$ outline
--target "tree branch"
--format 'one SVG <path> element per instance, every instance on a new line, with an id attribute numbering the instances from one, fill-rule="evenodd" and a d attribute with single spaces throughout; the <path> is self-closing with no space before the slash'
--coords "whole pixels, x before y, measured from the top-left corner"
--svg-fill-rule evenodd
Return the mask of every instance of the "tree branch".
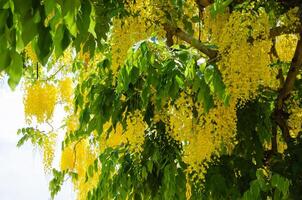
<path id="1" fill-rule="evenodd" d="M 289 97 L 294 87 L 294 82 L 295 84 L 296 77 L 301 69 L 302 69 L 302 31 L 300 31 L 300 38 L 297 44 L 297 45 L 294 56 L 292 60 L 291 65 L 289 70 L 285 81 L 280 91 L 276 101 L 274 113 L 273 113 L 275 121 L 282 131 L 284 137 L 287 143 L 289 142 L 291 138 L 290 139 L 289 129 L 287 123 L 287 118 L 286 114 L 283 109 L 285 100 Z"/>
<path id="2" fill-rule="evenodd" d="M 178 37 L 182 40 L 192 45 L 192 46 L 200 51 L 206 55 L 211 59 L 212 59 L 216 58 L 219 52 L 216 50 L 212 49 L 207 46 L 203 44 L 198 40 L 189 34 L 177 27 L 175 27 L 167 23 L 163 24 L 164 28 L 167 33 L 167 44 L 168 46 L 172 46 L 173 42 L 172 37 L 174 35 Z M 302 25 L 300 25 L 293 28 L 293 29 L 286 26 L 281 26 L 273 28 L 270 31 L 270 38 L 274 38 L 277 36 L 284 34 L 296 33 L 300 33 L 302 30 Z M 202 12 L 203 8 L 211 4 L 211 0 L 196 0 L 196 2 L 199 7 L 200 12 Z"/>
<path id="3" fill-rule="evenodd" d="M 301 1 L 293 0 L 276 0 L 282 4 L 282 6 L 283 6 L 287 8 L 287 10 L 294 7 L 299 6 L 301 6 Z"/>
<path id="4" fill-rule="evenodd" d="M 201 13 L 203 10 L 203 9 L 212 3 L 211 0 L 195 0 L 196 4 L 197 4 L 200 11 Z"/>
<path id="5" fill-rule="evenodd" d="M 278 145 L 277 140 L 277 126 L 274 124 L 273 123 L 272 130 L 272 135 L 271 142 L 272 148 L 271 150 L 273 154 L 277 153 L 278 152 L 278 148 L 277 143 Z"/>
<path id="6" fill-rule="evenodd" d="M 300 25 L 293 28 L 293 29 L 286 26 L 281 26 L 273 28 L 270 31 L 270 36 L 271 38 L 275 38 L 277 36 L 284 34 L 296 34 L 301 32 L 302 30 L 302 25 Z"/>
<path id="7" fill-rule="evenodd" d="M 218 51 L 210 48 L 207 46 L 203 44 L 198 40 L 193 37 L 189 34 L 180 29 L 181 28 L 174 27 L 168 24 L 164 24 L 165 30 L 169 32 L 178 37 L 184 41 L 188 43 L 206 55 L 211 59 L 213 59 L 218 56 Z"/>
<path id="8" fill-rule="evenodd" d="M 300 38 L 298 42 L 292 62 L 286 78 L 285 83 L 283 87 L 280 92 L 280 94 L 278 98 L 279 99 L 279 103 L 278 105 L 280 108 L 280 105 L 284 99 L 288 97 L 289 93 L 292 91 L 297 74 L 298 76 L 299 71 L 302 67 L 302 30 L 300 33 Z"/>
<path id="9" fill-rule="evenodd" d="M 172 46 L 174 42 L 173 41 L 173 34 L 170 29 L 166 29 L 166 25 L 164 28 L 166 32 L 166 38 L 167 38 L 166 42 L 167 46 L 171 47 Z"/>

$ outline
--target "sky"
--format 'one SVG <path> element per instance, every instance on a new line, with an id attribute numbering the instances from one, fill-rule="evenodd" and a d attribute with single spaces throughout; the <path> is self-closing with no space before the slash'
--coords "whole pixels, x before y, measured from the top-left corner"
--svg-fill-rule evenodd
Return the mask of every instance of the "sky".
<path id="1" fill-rule="evenodd" d="M 23 106 L 23 96 L 20 84 L 14 92 L 8 87 L 6 80 L 1 80 L 0 83 L 0 200 L 46 200 L 50 199 L 50 193 L 48 189 L 48 184 L 51 179 L 51 174 L 45 174 L 42 161 L 42 152 L 38 149 L 33 147 L 30 143 L 26 143 L 19 148 L 16 145 L 20 138 L 17 134 L 18 128 L 26 127 Z M 69 181 L 63 185 L 61 192 L 55 197 L 55 200 L 71 200 L 75 199 L 75 193 Z M 61 121 L 65 114 L 63 110 L 60 106 L 57 106 L 54 116 L 54 127 L 60 127 Z M 60 144 L 59 140 L 63 138 L 63 131 L 58 131 L 59 135 L 56 150 L 56 155 L 54 162 L 54 167 L 58 168 L 59 164 L 59 160 Z"/>

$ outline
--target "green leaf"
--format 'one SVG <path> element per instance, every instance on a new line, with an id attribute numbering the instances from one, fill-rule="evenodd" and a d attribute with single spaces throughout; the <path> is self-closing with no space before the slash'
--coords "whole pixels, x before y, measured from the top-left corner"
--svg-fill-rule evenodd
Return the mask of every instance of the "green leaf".
<path id="1" fill-rule="evenodd" d="M 38 30 L 37 25 L 35 19 L 36 18 L 31 17 L 30 18 L 26 18 L 22 24 L 22 39 L 24 43 L 25 47 L 38 33 Z M 38 11 L 37 12 L 38 14 Z"/>
<path id="2" fill-rule="evenodd" d="M 147 161 L 147 166 L 149 173 L 152 173 L 153 167 L 153 162 L 150 160 Z"/>
<path id="3" fill-rule="evenodd" d="M 278 174 L 274 174 L 272 177 L 271 183 L 273 187 L 275 187 L 280 191 L 286 196 L 288 194 L 289 188 L 290 183 L 289 182 L 286 178 L 283 177 Z"/>
<path id="4" fill-rule="evenodd" d="M 17 144 L 17 147 L 21 147 L 24 143 L 24 142 L 28 140 L 28 137 L 29 136 L 25 135 L 20 139 L 19 140 Z"/>
<path id="5" fill-rule="evenodd" d="M 180 78 L 177 74 L 175 77 L 176 82 L 177 82 L 179 87 L 182 89 L 183 89 L 184 85 L 184 80 L 183 82 L 182 78 Z"/>
<path id="6" fill-rule="evenodd" d="M 64 18 L 64 21 L 68 29 L 72 36 L 76 37 L 77 35 L 78 28 L 77 27 L 76 19 L 78 10 L 80 6 L 80 1 L 78 0 L 64 0 L 63 3 L 64 4 L 62 8 L 62 14 Z"/>
<path id="7" fill-rule="evenodd" d="M 223 13 L 228 6 L 234 1 L 232 0 L 215 0 L 215 2 L 211 5 L 210 12 L 212 17 L 216 17 L 217 14 L 222 13 Z"/>
<path id="8" fill-rule="evenodd" d="M 263 171 L 263 169 L 258 169 L 256 172 L 257 182 L 258 180 L 259 186 L 260 187 L 262 191 L 267 191 L 269 189 L 267 185 Z"/>
<path id="9" fill-rule="evenodd" d="M 64 51 L 69 45 L 70 42 L 69 33 L 67 29 L 64 25 L 60 24 L 57 28 L 53 37 L 55 52 L 55 56 L 58 57 L 62 55 Z"/>
<path id="10" fill-rule="evenodd" d="M 5 27 L 5 25 L 7 21 L 6 21 L 9 16 L 9 11 L 7 10 L 0 10 L 0 27 Z M 2 34 L 4 31 L 5 30 L 1 28 L 0 30 L 0 34 Z"/>
<path id="11" fill-rule="evenodd" d="M 43 1 L 44 5 L 45 11 L 46 16 L 52 15 L 51 14 L 55 9 L 56 5 L 56 1 L 52 0 L 45 0 Z"/>
<path id="12" fill-rule="evenodd" d="M 18 14 L 22 17 L 24 17 L 28 12 L 31 8 L 32 7 L 32 3 L 33 2 L 29 1 L 26 3 L 25 4 L 23 0 L 12 0 L 12 1 L 14 4 L 14 15 Z"/>
<path id="13" fill-rule="evenodd" d="M 47 63 L 48 59 L 51 54 L 52 48 L 52 37 L 50 33 L 50 28 L 48 27 L 43 27 L 45 26 L 41 24 L 38 29 L 38 36 L 37 41 L 34 41 L 33 45 L 37 56 L 40 62 L 44 65 Z"/>
<path id="14" fill-rule="evenodd" d="M 51 198 L 53 199 L 55 196 L 61 189 L 62 184 L 63 184 L 66 173 L 66 172 L 62 171 L 64 172 L 59 171 L 55 169 L 53 169 L 53 178 L 49 183 L 49 189 L 51 193 Z"/>
<path id="15" fill-rule="evenodd" d="M 144 106 L 147 106 L 149 98 L 150 93 L 150 89 L 149 86 L 145 86 L 142 91 L 141 95 L 142 101 Z"/>
<path id="16" fill-rule="evenodd" d="M 5 69 L 10 65 L 11 59 L 9 51 L 1 51 L 0 58 L 0 72 Z M 2 44 L 1 42 L 1 38 L 0 41 L 1 45 Z"/>
<path id="17" fill-rule="evenodd" d="M 95 9 L 92 5 L 90 16 L 90 22 L 88 30 L 89 32 L 90 33 L 95 37 L 93 38 L 97 38 L 96 31 L 95 33 L 96 19 Z"/>
<path id="18" fill-rule="evenodd" d="M 64 17 L 64 20 L 67 27 L 69 31 L 72 35 L 72 36 L 76 37 L 77 35 L 77 29 L 78 31 L 77 27 L 76 22 L 74 15 L 73 15 L 70 13 Z"/>
<path id="19" fill-rule="evenodd" d="M 214 72 L 213 77 L 213 81 L 214 91 L 222 101 L 224 99 L 225 91 L 225 86 L 221 78 L 219 71 L 216 69 Z"/>
<path id="20" fill-rule="evenodd" d="M 210 93 L 210 89 L 208 85 L 206 84 L 204 80 L 201 80 L 201 82 L 200 89 L 198 93 L 197 100 L 203 103 L 204 109 L 206 113 L 210 110 L 209 109 L 213 107 L 214 103 L 213 97 L 212 97 Z"/>
<path id="21" fill-rule="evenodd" d="M 15 88 L 18 84 L 22 76 L 23 66 L 23 61 L 21 55 L 15 52 L 14 51 L 11 55 L 11 63 L 7 69 L 6 67 L 6 71 L 9 76 L 8 83 L 11 89 L 15 89 Z"/>
<path id="22" fill-rule="evenodd" d="M 93 177 L 93 173 L 94 175 L 93 170 L 93 165 L 90 165 L 88 168 L 88 175 L 89 177 Z"/>
<path id="23" fill-rule="evenodd" d="M 215 70 L 213 65 L 210 65 L 206 67 L 204 73 L 204 78 L 207 84 L 210 84 L 212 81 L 213 76 L 214 72 L 214 70 Z"/>
<path id="24" fill-rule="evenodd" d="M 61 42 L 63 38 L 64 30 L 63 31 L 63 26 L 64 25 L 60 24 L 55 31 L 55 33 L 53 37 L 55 52 L 55 56 L 58 57 L 61 55 L 62 55 L 63 51 L 61 44 Z"/>
<path id="25" fill-rule="evenodd" d="M 147 171 L 145 167 L 142 167 L 142 178 L 146 180 L 148 175 Z"/>

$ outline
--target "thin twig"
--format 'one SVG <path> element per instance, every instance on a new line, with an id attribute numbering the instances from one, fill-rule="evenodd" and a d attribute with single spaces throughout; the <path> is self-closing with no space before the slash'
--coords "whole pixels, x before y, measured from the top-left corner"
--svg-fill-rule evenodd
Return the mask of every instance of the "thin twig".
<path id="1" fill-rule="evenodd" d="M 55 73 L 51 75 L 47 78 L 43 81 L 47 81 L 50 80 L 58 74 L 65 66 L 66 65 L 62 65 Z"/>
<path id="2" fill-rule="evenodd" d="M 82 138 L 78 141 L 77 141 L 73 148 L 74 154 L 73 167 L 74 169 L 76 162 L 77 156 L 77 152 L 76 148 L 79 143 L 84 139 Z"/>
<path id="3" fill-rule="evenodd" d="M 54 128 L 50 122 L 46 121 L 46 122 L 51 128 L 51 132 L 55 131 L 54 130 Z"/>

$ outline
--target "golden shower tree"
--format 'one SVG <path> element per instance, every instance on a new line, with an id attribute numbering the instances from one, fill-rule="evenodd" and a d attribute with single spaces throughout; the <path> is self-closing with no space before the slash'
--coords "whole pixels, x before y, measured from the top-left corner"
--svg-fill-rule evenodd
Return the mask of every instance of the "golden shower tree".
<path id="1" fill-rule="evenodd" d="M 137 0 L 43 0 L 1 0 L 0 5 L 0 71 L 9 75 L 8 83 L 13 90 L 23 76 L 24 94 L 24 109 L 28 126 L 19 130 L 20 137 L 19 146 L 28 140 L 42 148 L 46 173 L 52 170 L 53 178 L 49 186 L 52 197 L 59 191 L 66 177 L 71 177 L 78 199 L 259 199 L 267 198 L 280 199 L 297 199 L 302 195 L 301 184 L 302 145 L 301 140 L 302 112 L 302 78 L 300 73 L 302 66 L 302 48 L 301 3 L 294 0 Z M 62 145 L 60 169 L 52 169 L 56 131 L 40 130 L 38 125 L 50 124 L 57 104 L 63 105 L 67 115 L 60 130 L 66 132 Z"/>

